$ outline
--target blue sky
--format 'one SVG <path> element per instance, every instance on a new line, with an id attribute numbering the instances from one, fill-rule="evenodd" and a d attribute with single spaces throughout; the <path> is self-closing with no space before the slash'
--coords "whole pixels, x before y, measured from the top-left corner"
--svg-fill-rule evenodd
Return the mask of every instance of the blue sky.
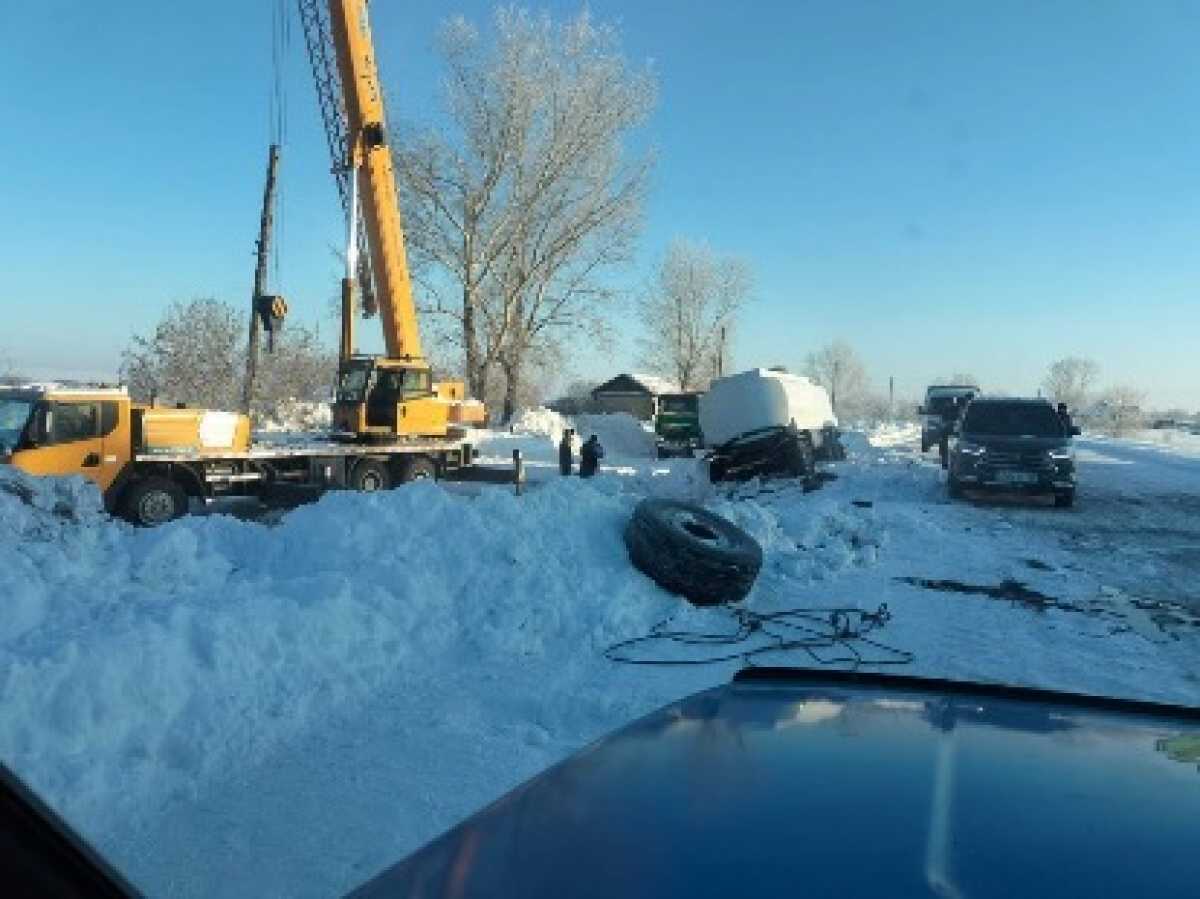
<path id="1" fill-rule="evenodd" d="M 800 2 L 725 4 L 594 1 L 593 15 L 620 24 L 629 57 L 652 62 L 660 82 L 659 106 L 640 140 L 655 147 L 658 160 L 639 259 L 620 280 L 639 285 L 672 237 L 687 237 L 748 258 L 757 275 L 756 301 L 745 312 L 736 352 L 739 364 L 800 364 L 805 352 L 839 336 L 856 345 L 879 385 L 894 374 L 901 395 L 914 395 L 939 372 L 974 371 L 987 387 L 1031 392 L 1055 357 L 1086 354 L 1100 361 L 1105 381 L 1141 386 L 1158 403 L 1200 407 L 1200 303 L 1200 68 L 1193 63 L 1200 23 L 1200 3 L 1014 3 Z M 0 169 L 1 351 L 37 375 L 110 374 L 130 333 L 150 328 L 170 299 L 212 295 L 240 303 L 247 300 L 268 135 L 272 0 L 180 4 L 132 0 L 109 4 L 45 1 L 0 10 Z M 340 270 L 330 248 L 341 243 L 341 223 L 297 24 L 283 73 L 289 98 L 278 280 L 295 313 L 333 338 L 335 323 L 324 316 Z M 439 68 L 433 46 L 438 23 L 453 11 L 486 22 L 492 4 L 375 1 L 371 15 L 393 117 L 426 123 L 436 115 Z M 581 352 L 577 375 L 607 375 L 613 359 Z M 630 368 L 634 318 L 624 317 L 617 367 Z M 578 3 L 530 4 L 567 15 Z"/>

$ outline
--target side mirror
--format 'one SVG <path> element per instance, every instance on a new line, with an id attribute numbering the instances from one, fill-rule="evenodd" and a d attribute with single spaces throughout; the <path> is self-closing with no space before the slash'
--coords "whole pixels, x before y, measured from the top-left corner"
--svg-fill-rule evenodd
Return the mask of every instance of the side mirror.
<path id="1" fill-rule="evenodd" d="M 1072 425 L 1069 430 L 1069 433 L 1072 437 L 1081 435 L 1081 427 Z"/>

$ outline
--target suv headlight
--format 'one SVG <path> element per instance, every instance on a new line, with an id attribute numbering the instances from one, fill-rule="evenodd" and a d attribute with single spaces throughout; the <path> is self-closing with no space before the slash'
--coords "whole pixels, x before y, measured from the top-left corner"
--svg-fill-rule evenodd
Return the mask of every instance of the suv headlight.
<path id="1" fill-rule="evenodd" d="M 983 456 L 987 451 L 985 446 L 964 440 L 959 442 L 957 449 L 963 454 L 971 456 Z"/>
<path id="2" fill-rule="evenodd" d="M 1057 463 L 1072 461 L 1074 458 L 1074 453 L 1069 449 L 1051 449 L 1047 451 L 1047 455 L 1050 460 Z"/>

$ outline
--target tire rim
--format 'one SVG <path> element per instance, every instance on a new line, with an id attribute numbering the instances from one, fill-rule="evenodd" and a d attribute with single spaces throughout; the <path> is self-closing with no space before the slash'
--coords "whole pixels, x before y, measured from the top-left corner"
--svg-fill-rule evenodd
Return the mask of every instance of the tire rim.
<path id="1" fill-rule="evenodd" d="M 139 518 L 145 523 L 151 525 L 161 524 L 171 520 L 175 515 L 175 503 L 171 495 L 167 491 L 158 490 L 147 493 L 143 496 L 138 505 Z"/>
<path id="2" fill-rule="evenodd" d="M 674 519 L 674 525 L 685 533 L 691 538 L 702 544 L 714 547 L 729 547 L 729 540 L 725 535 L 712 527 L 706 522 L 696 517 L 692 512 L 682 511 L 675 514 Z"/>
<path id="3" fill-rule="evenodd" d="M 363 492 L 376 492 L 382 488 L 382 477 L 375 470 L 370 470 L 364 473 L 360 481 L 360 490 Z"/>
<path id="4" fill-rule="evenodd" d="M 429 472 L 423 469 L 419 469 L 414 472 L 411 479 L 414 480 L 422 480 L 429 479 L 431 476 Z"/>

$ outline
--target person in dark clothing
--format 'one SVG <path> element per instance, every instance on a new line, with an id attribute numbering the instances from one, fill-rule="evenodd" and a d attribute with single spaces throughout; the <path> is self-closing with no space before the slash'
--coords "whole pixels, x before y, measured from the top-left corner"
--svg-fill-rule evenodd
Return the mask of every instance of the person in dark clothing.
<path id="1" fill-rule="evenodd" d="M 1058 402 L 1056 409 L 1057 413 L 1064 430 L 1064 434 L 1071 435 L 1073 425 L 1073 421 L 1066 403 Z"/>
<path id="2" fill-rule="evenodd" d="M 949 458 L 949 437 L 967 402 L 967 397 L 954 396 L 952 408 L 944 415 L 939 442 L 939 452 L 941 467 L 944 469 L 948 468 Z"/>
<path id="3" fill-rule="evenodd" d="M 559 462 L 561 475 L 568 476 L 572 473 L 573 460 L 572 443 L 573 430 L 569 429 L 564 429 L 559 446 Z"/>
<path id="4" fill-rule="evenodd" d="M 593 433 L 583 445 L 581 449 L 580 477 L 592 477 L 598 469 L 599 461 L 604 455 L 603 447 L 599 444 L 597 436 Z"/>

